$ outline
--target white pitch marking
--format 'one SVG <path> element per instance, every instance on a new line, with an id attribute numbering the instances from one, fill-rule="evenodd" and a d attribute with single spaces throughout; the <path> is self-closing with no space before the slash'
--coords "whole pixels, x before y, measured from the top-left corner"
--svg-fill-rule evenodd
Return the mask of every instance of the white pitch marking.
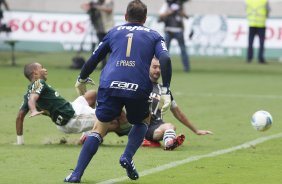
<path id="1" fill-rule="evenodd" d="M 203 158 L 206 158 L 213 157 L 221 155 L 235 151 L 242 149 L 251 147 L 258 144 L 262 143 L 269 140 L 282 137 L 282 133 L 277 134 L 272 135 L 264 137 L 263 137 L 244 143 L 240 145 L 229 148 L 216 151 L 203 155 L 198 155 L 192 156 L 182 160 L 176 161 L 166 164 L 156 167 L 151 169 L 145 170 L 139 173 L 140 176 L 144 176 L 155 173 L 185 164 L 190 162 L 199 160 Z M 97 184 L 110 184 L 123 181 L 128 180 L 128 177 L 119 177 L 121 178 L 116 178 L 107 180 L 99 183 Z"/>

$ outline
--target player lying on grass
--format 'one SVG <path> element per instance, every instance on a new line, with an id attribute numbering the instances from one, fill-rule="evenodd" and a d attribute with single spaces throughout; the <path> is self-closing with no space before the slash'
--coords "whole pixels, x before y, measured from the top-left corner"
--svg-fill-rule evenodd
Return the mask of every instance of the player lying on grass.
<path id="1" fill-rule="evenodd" d="M 172 150 L 181 145 L 186 137 L 182 134 L 176 136 L 176 131 L 175 133 L 176 127 L 171 123 L 167 123 L 163 121 L 162 116 L 162 112 L 166 112 L 166 109 L 163 109 L 161 97 L 161 85 L 157 83 L 161 72 L 160 67 L 160 63 L 155 57 L 152 61 L 150 68 L 150 77 L 153 82 L 152 103 L 152 114 L 150 123 L 144 140 L 142 145 L 152 147 L 161 147 L 159 141 L 163 140 L 164 144 L 164 150 Z M 175 118 L 179 120 L 180 122 L 191 130 L 198 135 L 203 135 L 212 134 L 212 132 L 208 130 L 200 130 L 195 127 L 188 119 L 185 115 L 180 109 L 173 98 L 171 93 L 171 101 L 170 110 L 173 114 Z"/>
<path id="2" fill-rule="evenodd" d="M 17 144 L 24 144 L 23 133 L 23 126 L 24 118 L 30 110 L 30 118 L 41 114 L 49 116 L 56 125 L 59 130 L 65 133 L 79 133 L 91 130 L 93 126 L 97 120 L 94 107 L 96 100 L 96 93 L 93 89 L 88 91 L 83 95 L 78 97 L 71 103 L 67 101 L 59 95 L 59 93 L 46 83 L 47 77 L 47 69 L 43 68 L 41 64 L 36 63 L 27 64 L 24 68 L 24 74 L 27 79 L 31 82 L 28 87 L 27 91 L 24 97 L 23 103 L 17 115 L 16 122 Z M 124 120 L 123 116 L 122 116 L 112 121 L 107 132 L 114 131 L 121 136 L 124 132 L 121 131 L 119 124 L 120 120 Z M 92 79 L 89 79 L 88 83 L 93 83 Z"/>
<path id="3" fill-rule="evenodd" d="M 163 106 L 163 102 L 161 96 L 161 86 L 158 82 L 161 73 L 159 61 L 155 58 L 153 58 L 150 68 L 150 78 L 153 83 L 152 99 L 151 120 L 144 140 L 141 146 L 152 147 L 162 147 L 159 141 L 163 140 L 164 144 L 164 150 L 172 150 L 179 146 L 184 142 L 185 138 L 183 134 L 176 136 L 176 131 L 175 133 L 176 127 L 172 123 L 164 122 L 162 118 L 162 114 L 168 110 L 163 108 L 170 108 L 171 111 L 176 119 L 177 119 L 196 134 L 199 135 L 203 135 L 212 134 L 212 132 L 208 130 L 199 130 L 194 126 L 180 109 L 174 100 L 172 94 L 170 97 L 172 102 L 170 106 L 166 107 Z M 83 92 L 80 92 L 81 95 Z M 81 91 L 85 90 L 80 90 Z"/>

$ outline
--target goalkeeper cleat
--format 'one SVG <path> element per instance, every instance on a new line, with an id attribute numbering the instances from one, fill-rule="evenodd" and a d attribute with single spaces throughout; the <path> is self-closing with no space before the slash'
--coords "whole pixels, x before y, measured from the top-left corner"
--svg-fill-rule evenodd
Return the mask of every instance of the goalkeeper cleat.
<path id="1" fill-rule="evenodd" d="M 131 161 L 122 155 L 120 158 L 120 165 L 124 168 L 126 169 L 127 175 L 131 180 L 137 180 L 139 177 L 139 175 L 135 167 L 133 160 L 131 160 Z"/>
<path id="2" fill-rule="evenodd" d="M 179 135 L 174 139 L 168 142 L 164 149 L 165 150 L 173 150 L 179 146 L 183 144 L 181 143 L 183 143 L 185 139 L 185 135 L 181 134 Z"/>
<path id="3" fill-rule="evenodd" d="M 152 141 L 145 139 L 144 138 L 142 145 L 144 147 L 161 147 L 161 144 L 160 143 L 156 141 Z"/>
<path id="4" fill-rule="evenodd" d="M 64 182 L 75 183 L 80 183 L 80 179 L 81 181 L 80 177 L 73 172 L 71 174 L 67 176 L 64 180 Z"/>

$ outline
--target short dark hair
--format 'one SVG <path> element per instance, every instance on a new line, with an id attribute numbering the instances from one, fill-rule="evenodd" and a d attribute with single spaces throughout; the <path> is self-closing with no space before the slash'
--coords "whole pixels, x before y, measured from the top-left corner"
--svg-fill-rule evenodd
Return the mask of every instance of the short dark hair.
<path id="1" fill-rule="evenodd" d="M 38 66 L 37 63 L 32 63 L 25 65 L 24 70 L 24 74 L 26 78 L 30 81 L 32 80 L 33 72 Z"/>
<path id="2" fill-rule="evenodd" d="M 127 7 L 126 13 L 128 17 L 128 22 L 142 22 L 146 19 L 147 13 L 147 6 L 140 0 L 134 0 L 130 2 Z"/>

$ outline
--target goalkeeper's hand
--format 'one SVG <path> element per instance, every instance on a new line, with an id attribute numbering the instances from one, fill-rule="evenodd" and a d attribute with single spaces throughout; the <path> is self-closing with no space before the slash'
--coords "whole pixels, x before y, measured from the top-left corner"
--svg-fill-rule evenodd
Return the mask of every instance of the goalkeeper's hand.
<path id="1" fill-rule="evenodd" d="M 171 94 L 169 88 L 165 87 L 162 87 L 161 90 L 161 98 L 160 100 L 162 105 L 161 112 L 162 117 L 164 113 L 169 109 L 170 109 L 171 103 Z"/>
<path id="2" fill-rule="evenodd" d="M 92 79 L 88 77 L 89 78 L 84 79 L 78 78 L 75 84 L 75 86 L 76 90 L 79 95 L 84 95 L 86 92 L 86 84 L 89 84 L 94 86 L 95 84 L 95 83 Z"/>

